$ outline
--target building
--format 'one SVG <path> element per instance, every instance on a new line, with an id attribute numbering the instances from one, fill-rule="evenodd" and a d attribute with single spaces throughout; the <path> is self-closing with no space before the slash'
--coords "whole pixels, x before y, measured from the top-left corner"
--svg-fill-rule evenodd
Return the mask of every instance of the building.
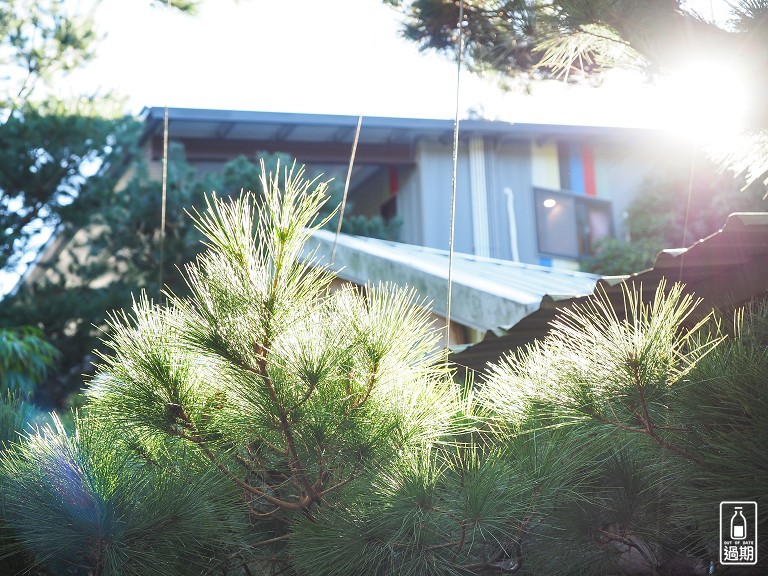
<path id="1" fill-rule="evenodd" d="M 675 143 L 659 132 L 634 129 L 508 123 L 481 119 L 460 120 L 457 166 L 453 288 L 451 345 L 476 342 L 488 334 L 500 334 L 549 302 L 591 294 L 599 277 L 578 272 L 579 260 L 591 254 L 596 241 L 608 235 L 623 235 L 623 214 L 631 200 L 642 191 L 642 181 L 680 155 Z M 322 230 L 312 238 L 313 247 L 328 257 L 329 245 L 339 243 L 335 262 L 340 278 L 362 285 L 369 281 L 391 281 L 415 287 L 433 304 L 437 322 L 445 323 L 448 252 L 452 192 L 454 121 L 369 117 L 363 119 L 350 184 L 350 202 L 359 215 L 402 218 L 401 243 L 346 237 L 336 239 Z M 226 162 L 242 156 L 255 160 L 258 153 L 283 153 L 344 182 L 359 118 L 347 116 L 169 108 L 168 113 L 168 139 L 184 146 L 187 161 L 201 173 L 220 170 Z M 146 108 L 142 114 L 141 150 L 150 167 L 150 175 L 161 179 L 165 108 Z M 38 260 L 66 270 L 68 236 L 54 237 Z M 45 276 L 45 267 L 31 268 L 22 282 L 38 282 Z M 87 246 L 88 230 L 74 231 L 74 245 Z M 108 281 L 101 277 L 90 284 Z"/>
<path id="2" fill-rule="evenodd" d="M 623 236 L 623 216 L 629 203 L 641 190 L 643 181 L 671 162 L 691 160 L 678 143 L 659 131 L 635 129 L 511 123 L 481 119 L 466 119 L 459 122 L 454 250 L 458 252 L 525 263 L 577 269 L 579 260 L 591 254 L 597 241 L 609 235 Z M 452 120 L 363 117 L 348 196 L 356 212 L 367 216 L 402 217 L 403 225 L 400 238 L 404 243 L 436 249 L 448 249 L 451 205 L 454 124 Z M 184 145 L 188 161 L 201 170 L 215 170 L 239 155 L 254 159 L 258 152 L 283 152 L 344 182 L 359 118 L 351 116 L 169 108 L 169 139 Z M 141 142 L 158 175 L 163 152 L 164 108 L 146 108 L 143 113 L 144 129 Z"/>

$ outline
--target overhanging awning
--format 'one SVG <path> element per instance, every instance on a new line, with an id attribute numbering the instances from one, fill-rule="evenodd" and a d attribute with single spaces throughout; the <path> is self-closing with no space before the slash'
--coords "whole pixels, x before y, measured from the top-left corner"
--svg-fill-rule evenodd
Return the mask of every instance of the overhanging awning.
<path id="1" fill-rule="evenodd" d="M 545 296 L 552 300 L 559 300 L 592 293 L 599 276 L 459 253 L 455 253 L 453 263 L 451 320 L 479 331 L 497 330 L 512 326 L 539 308 Z M 425 298 L 431 301 L 433 311 L 442 316 L 446 315 L 448 270 L 448 251 L 400 243 L 341 234 L 338 240 L 333 268 L 340 278 L 358 284 L 389 282 L 414 288 Z M 335 235 L 328 231 L 320 230 L 315 232 L 305 247 L 305 254 L 315 252 L 319 262 L 330 263 Z"/>

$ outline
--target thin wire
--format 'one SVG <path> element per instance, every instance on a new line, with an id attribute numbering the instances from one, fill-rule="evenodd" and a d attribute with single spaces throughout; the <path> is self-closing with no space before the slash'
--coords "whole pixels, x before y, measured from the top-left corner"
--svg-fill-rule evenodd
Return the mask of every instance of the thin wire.
<path id="1" fill-rule="evenodd" d="M 162 176 L 161 209 L 161 221 L 159 245 L 159 270 L 158 293 L 158 301 L 162 293 L 164 278 L 164 251 L 166 220 L 167 188 L 168 158 L 169 122 L 169 109 L 167 104 L 164 109 L 163 149 Z"/>
<path id="2" fill-rule="evenodd" d="M 164 108 L 163 139 L 162 185 L 161 200 L 161 221 L 159 245 L 159 262 L 158 285 L 158 302 L 161 298 L 164 280 L 164 250 L 166 226 L 167 183 L 168 163 L 169 118 L 169 109 L 167 103 Z M 172 6 L 171 0 L 167 0 L 167 7 L 171 10 Z"/>
<path id="3" fill-rule="evenodd" d="M 337 245 L 341 230 L 348 194 L 352 171 L 354 164 L 359 137 L 361 129 L 361 125 L 363 117 L 361 113 L 358 117 L 357 125 L 354 137 L 350 158 L 340 210 L 338 223 L 333 245 L 330 265 L 334 264 Z"/>
<path id="4" fill-rule="evenodd" d="M 682 246 L 683 250 L 680 255 L 678 273 L 678 282 L 682 282 L 682 276 L 683 272 L 685 255 L 688 247 L 687 233 L 689 221 L 692 193 L 693 183 L 696 165 L 696 158 L 698 146 L 695 142 L 693 146 L 690 167 L 687 195 L 685 215 L 683 226 Z M 667 457 L 667 450 L 660 446 L 660 468 L 662 473 L 662 477 L 666 477 Z M 656 521 L 656 535 L 657 541 L 660 541 L 662 519 L 660 514 L 657 514 Z M 659 499 L 664 502 L 664 492 L 669 487 L 665 481 L 659 484 Z M 665 413 L 669 411 L 665 408 Z"/>
<path id="5" fill-rule="evenodd" d="M 351 153 L 342 202 L 340 209 L 339 219 L 332 249 L 330 264 L 334 265 L 337 246 L 341 231 L 351 178 L 352 171 L 353 169 L 363 116 L 362 111 L 358 116 L 358 120 Z M 373 77 L 368 77 L 355 83 L 354 88 L 356 88 L 358 93 L 358 99 L 362 102 L 368 101 L 364 93 L 368 87 L 374 85 Z M 369 36 L 372 40 L 368 47 L 369 55 L 369 60 L 374 60 L 376 55 L 376 49 L 381 31 L 381 20 L 379 24 Z M 368 67 L 366 76 L 370 76 L 374 69 L 373 67 Z"/>
<path id="6" fill-rule="evenodd" d="M 459 107 L 461 71 L 464 39 L 463 29 L 464 9 L 464 1 L 460 0 L 459 7 L 459 19 L 458 23 L 459 33 L 456 84 L 456 99 L 454 125 L 452 180 L 451 209 L 450 220 L 447 291 L 446 318 L 446 332 L 445 337 L 446 347 L 450 345 L 451 312 L 454 244 L 455 215 L 457 188 L 457 170 L 459 135 Z"/>
<path id="7" fill-rule="evenodd" d="M 691 160 L 686 205 L 685 217 L 684 219 L 682 244 L 681 248 L 685 249 L 680 255 L 680 263 L 678 273 L 678 282 L 682 282 L 682 277 L 685 254 L 685 251 L 688 247 L 688 240 L 687 236 L 689 222 L 692 193 L 696 164 L 696 159 L 698 147 L 694 142 Z"/>

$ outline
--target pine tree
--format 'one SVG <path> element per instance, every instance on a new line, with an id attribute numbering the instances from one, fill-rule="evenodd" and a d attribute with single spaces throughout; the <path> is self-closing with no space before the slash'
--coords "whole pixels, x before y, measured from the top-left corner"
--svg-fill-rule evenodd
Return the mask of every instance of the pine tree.
<path id="1" fill-rule="evenodd" d="M 377 472 L 445 434 L 457 407 L 457 389 L 445 376 L 443 355 L 435 349 L 437 334 L 430 326 L 428 311 L 412 291 L 382 285 L 329 291 L 332 274 L 321 264 L 308 265 L 302 246 L 311 231 L 324 223 L 316 217 L 326 198 L 327 184 L 302 180 L 303 170 L 290 168 L 282 176 L 262 174 L 263 197 L 258 204 L 249 193 L 236 200 L 214 198 L 195 218 L 206 239 L 207 251 L 186 268 L 190 296 L 167 295 L 168 305 L 156 305 L 146 296 L 138 297 L 131 313 L 114 314 L 110 322 L 109 349 L 87 393 L 86 419 L 78 423 L 73 437 L 60 426 L 37 431 L 4 457 L 7 519 L 27 550 L 55 571 L 75 557 L 84 569 L 100 574 L 154 574 L 152 566 L 164 568 L 166 574 L 194 572 L 173 570 L 171 542 L 198 542 L 209 547 L 211 541 L 185 531 L 196 523 L 206 525 L 212 535 L 230 534 L 216 526 L 216 516 L 200 518 L 217 506 L 196 509 L 194 522 L 186 516 L 167 518 L 154 508 L 161 503 L 135 487 L 154 486 L 174 477 L 190 485 L 189 494 L 203 502 L 235 491 L 241 495 L 240 514 L 251 526 L 239 534 L 248 545 L 234 551 L 246 566 L 293 565 L 289 542 L 296 524 L 371 484 Z M 133 559 L 141 554 L 142 541 L 129 538 L 134 525 L 144 526 L 157 556 L 133 569 Z M 176 503 L 175 489 L 166 486 L 167 508 L 181 513 L 191 501 Z M 56 534 L 61 547 L 41 548 L 45 534 Z M 194 469 L 202 479 L 223 483 L 229 489 L 198 482 Z M 125 503 L 125 496 L 138 490 L 139 498 Z M 71 493 L 77 501 L 60 500 L 61 495 Z M 104 430 L 116 430 L 117 438 L 102 434 Z M 69 521 L 75 509 L 79 523 Z M 112 522 L 113 515 L 126 523 Z"/>
<path id="2" fill-rule="evenodd" d="M 212 200 L 194 216 L 207 248 L 186 270 L 189 294 L 168 293 L 163 305 L 139 294 L 131 311 L 112 314 L 100 368 L 86 392 L 87 403 L 68 431 L 56 417 L 5 446 L 0 458 L 0 547 L 16 561 L 30 556 L 25 569 L 52 575 L 107 576 L 295 574 L 299 576 L 543 574 L 663 575 L 704 573 L 717 562 L 717 503 L 729 499 L 756 500 L 765 494 L 768 397 L 763 389 L 768 373 L 768 307 L 757 305 L 737 315 L 733 328 L 714 315 L 696 316 L 697 301 L 679 286 L 661 285 L 650 303 L 642 301 L 639 287 L 626 289 L 623 316 L 602 296 L 562 314 L 548 337 L 490 368 L 483 382 L 454 385 L 425 304 L 412 291 L 386 285 L 332 289 L 330 271 L 304 251 L 304 240 L 328 218 L 317 216 L 327 196 L 325 183 L 303 180 L 301 169 L 289 168 L 281 176 L 262 174 L 262 194 Z M 0 415 L 18 424 L 16 405 Z M 764 571 L 767 552 L 762 544 L 758 569 Z"/>
<path id="3" fill-rule="evenodd" d="M 259 161 L 263 161 L 268 172 L 274 172 L 279 162 L 290 164 L 288 155 L 260 153 L 256 162 L 241 156 L 226 163 L 221 171 L 202 173 L 186 161 L 183 147 L 172 142 L 169 149 L 165 235 L 160 239 L 161 183 L 151 177 L 137 145 L 137 122 L 120 124 L 105 165 L 115 167 L 93 176 L 81 188 L 73 204 L 58 209 L 55 215 L 62 237 L 68 239 L 60 255 L 36 265 L 42 277 L 24 284 L 13 294 L 5 297 L 0 312 L 0 326 L 34 325 L 40 327 L 52 343 L 62 351 L 61 360 L 38 388 L 34 401 L 49 409 L 61 409 L 77 400 L 76 395 L 82 387 L 84 374 L 90 376 L 95 372 L 93 349 L 104 350 L 100 337 L 109 311 L 131 307 L 131 293 L 145 292 L 157 297 L 164 285 L 178 295 L 186 295 L 188 288 L 180 270 L 201 251 L 201 235 L 187 212 L 203 208 L 206 192 L 212 190 L 221 196 L 237 196 L 242 190 L 254 192 L 254 199 L 261 197 Z M 344 233 L 395 239 L 399 223 L 397 218 L 385 224 L 380 217 L 347 216 L 342 221 Z M 337 207 L 342 201 L 343 184 L 337 179 L 328 183 L 329 200 L 320 208 L 323 217 L 327 217 L 326 228 L 336 230 L 338 222 Z M 122 167 L 126 158 L 135 158 L 127 174 Z"/>
<path id="4" fill-rule="evenodd" d="M 628 287 L 625 292 L 626 318 L 614 310 L 604 295 L 569 311 L 556 320 L 550 337 L 495 365 L 479 394 L 503 437 L 552 439 L 553 434 L 568 438 L 551 470 L 550 479 L 564 478 L 565 495 L 526 535 L 526 564 L 536 574 L 702 574 L 718 564 L 718 505 L 722 500 L 755 500 L 765 493 L 766 455 L 761 448 L 768 432 L 764 384 L 768 371 L 765 304 L 738 313 L 734 329 L 726 332 L 712 314 L 694 322 L 697 299 L 684 293 L 680 284 L 669 287 L 661 283 L 651 303 L 641 302 L 641 287 Z M 566 465 L 580 470 L 580 485 L 561 475 Z M 758 530 L 766 529 L 764 514 Z M 767 565 L 764 557 L 756 574 Z"/>

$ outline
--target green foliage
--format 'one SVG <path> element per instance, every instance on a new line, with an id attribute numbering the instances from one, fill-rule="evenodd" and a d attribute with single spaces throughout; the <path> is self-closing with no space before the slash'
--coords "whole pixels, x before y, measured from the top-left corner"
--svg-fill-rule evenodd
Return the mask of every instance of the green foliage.
<path id="1" fill-rule="evenodd" d="M 710 522 L 711 507 L 722 500 L 733 499 L 748 500 L 761 499 L 768 489 L 766 478 L 768 463 L 764 447 L 768 439 L 768 396 L 765 389 L 765 383 L 768 376 L 768 306 L 765 301 L 751 305 L 738 313 L 725 343 L 698 364 L 692 372 L 686 393 L 679 398 L 679 410 L 688 416 L 686 425 L 694 443 L 699 447 L 703 466 L 690 478 L 691 490 L 685 501 L 687 514 L 700 526 L 699 545 L 703 546 L 716 537 L 717 527 Z M 763 534 L 768 527 L 768 518 L 762 510 L 757 531 Z M 764 558 L 768 550 L 762 543 L 760 552 Z"/>
<path id="2" fill-rule="evenodd" d="M 619 320 L 606 296 L 600 296 L 579 307 L 567 308 L 561 317 L 554 321 L 552 335 L 515 356 L 508 357 L 493 369 L 491 380 L 480 392 L 505 422 L 524 428 L 533 413 L 538 424 L 546 426 L 593 424 L 607 425 L 610 433 L 615 428 L 640 432 L 655 414 L 664 414 L 669 387 L 680 381 L 695 364 L 719 340 L 710 338 L 698 346 L 688 345 L 696 331 L 678 332 L 697 303 L 689 296 L 683 296 L 679 284 L 671 288 L 669 297 L 664 296 L 665 283 L 661 283 L 652 304 L 642 304 L 637 291 L 628 291 L 625 297 L 631 317 Z"/>
<path id="3" fill-rule="evenodd" d="M 363 494 L 345 492 L 340 502 L 332 509 L 320 508 L 313 519 L 301 521 L 296 527 L 291 549 L 299 574 L 477 574 L 514 572 L 537 557 L 562 564 L 567 552 L 552 558 L 555 539 L 563 536 L 561 524 L 556 524 L 566 506 L 582 506 L 585 502 L 584 489 L 595 472 L 566 456 L 580 450 L 572 438 L 554 430 L 532 432 L 486 441 L 444 444 L 427 447 L 412 456 L 404 456 L 395 464 L 377 470 L 375 479 Z M 534 551 L 529 550 L 535 540 Z"/>
<path id="4" fill-rule="evenodd" d="M 41 228 L 58 224 L 60 210 L 73 202 L 82 186 L 87 169 L 105 155 L 110 145 L 110 137 L 115 129 L 115 121 L 94 115 L 91 105 L 85 103 L 79 110 L 52 100 L 42 105 L 27 104 L 13 112 L 0 126 L 0 139 L 4 144 L 0 152 L 0 256 L 0 267 L 13 266 L 27 248 L 30 240 Z"/>
<path id="5" fill-rule="evenodd" d="M 110 168 L 91 178 L 82 185 L 76 198 L 71 204 L 57 209 L 56 219 L 62 226 L 61 236 L 70 240 L 52 261 L 38 263 L 38 271 L 46 271 L 43 279 L 25 284 L 15 295 L 6 298 L 0 311 L 0 326 L 38 325 L 62 352 L 63 359 L 57 371 L 42 386 L 36 400 L 44 406 L 61 407 L 67 403 L 67 398 L 82 386 L 82 374 L 93 374 L 93 349 L 104 350 L 99 338 L 105 326 L 104 319 L 110 311 L 131 306 L 131 295 L 144 291 L 156 297 L 160 295 L 161 283 L 176 294 L 185 294 L 188 288 L 180 270 L 201 251 L 201 236 L 187 212 L 203 208 L 205 190 L 215 190 L 223 196 L 238 195 L 245 189 L 260 197 L 261 167 L 243 156 L 226 163 L 220 172 L 200 174 L 187 163 L 182 147 L 171 144 L 169 151 L 165 237 L 160 241 L 161 183 L 150 177 L 147 166 L 136 160 L 125 173 L 124 158 L 140 158 L 140 152 L 135 147 L 138 125 L 127 121 L 114 125 L 110 155 L 104 160 Z M 380 218 L 346 217 L 342 230 L 348 233 L 393 238 L 400 222 L 383 223 Z M 338 184 L 329 183 L 329 201 L 321 207 L 318 218 L 335 231 L 337 223 L 336 207 L 340 204 L 343 191 Z M 265 155 L 261 157 L 268 172 L 273 172 L 279 162 L 288 163 L 289 159 L 283 154 Z"/>
<path id="6" fill-rule="evenodd" d="M 720 500 L 758 498 L 764 491 L 765 454 L 761 451 L 768 427 L 763 412 L 766 397 L 762 387 L 768 366 L 765 305 L 752 308 L 728 336 L 711 319 L 693 323 L 687 319 L 697 304 L 678 287 L 660 286 L 652 302 L 642 305 L 635 288 L 626 291 L 627 318 L 620 317 L 603 298 L 561 315 L 549 337 L 493 367 L 486 383 L 478 392 L 479 402 L 489 410 L 501 437 L 528 436 L 531 430 L 560 434 L 560 462 L 546 475 L 562 488 L 573 488 L 577 497 L 559 498 L 549 514 L 525 536 L 525 571 L 550 574 L 645 573 L 679 570 L 681 574 L 702 570 L 717 557 L 717 511 Z M 565 464 L 573 467 L 582 481 L 577 485 L 561 475 Z"/>
<path id="7" fill-rule="evenodd" d="M 296 526 L 291 548 L 299 573 L 325 575 L 380 574 L 469 574 L 503 565 L 505 556 L 515 557 L 516 518 L 523 518 L 525 510 L 520 504 L 531 487 L 518 480 L 509 464 L 497 456 L 482 459 L 470 450 L 428 452 L 404 458 L 394 468 L 380 469 L 365 494 L 346 494 L 343 502 L 334 509 L 321 509 L 314 521 L 303 520 Z"/>
<path id="8" fill-rule="evenodd" d="M 60 353 L 43 338 L 42 334 L 38 329 L 29 327 L 14 329 L 0 329 L 0 394 L 11 392 L 26 397 L 31 396 L 37 384 L 42 381 Z"/>
<path id="9" fill-rule="evenodd" d="M 82 386 L 82 373 L 92 373 L 92 350 L 100 347 L 99 337 L 108 311 L 131 305 L 130 294 L 143 290 L 159 294 L 161 275 L 163 283 L 175 289 L 183 289 L 184 282 L 178 269 L 200 252 L 199 235 L 184 211 L 185 207 L 193 207 L 203 199 L 197 182 L 179 150 L 172 148 L 169 167 L 166 233 L 163 242 L 162 275 L 160 248 L 160 183 L 150 179 L 140 164 L 124 186 L 117 185 L 123 170 L 109 170 L 88 180 L 72 203 L 57 210 L 57 217 L 61 224 L 60 236 L 72 239 L 50 264 L 40 263 L 38 271 L 45 274 L 39 281 L 26 283 L 14 296 L 6 297 L 0 310 L 0 326 L 37 325 L 63 354 L 58 368 L 41 387 L 36 399 L 41 405 L 62 407 L 68 396 Z M 116 163 L 131 150 L 137 126 L 126 122 L 115 132 L 111 155 L 106 161 Z M 75 235 L 76 230 L 85 230 L 85 234 Z"/>
<path id="10" fill-rule="evenodd" d="M 618 275 L 635 273 L 652 267 L 659 252 L 664 249 L 688 247 L 697 241 L 718 231 L 724 225 L 729 214 L 736 212 L 753 212 L 766 210 L 768 206 L 761 186 L 754 184 L 745 187 L 739 179 L 734 179 L 731 174 L 718 171 L 710 162 L 698 157 L 694 178 L 674 176 L 667 174 L 653 181 L 647 181 L 629 207 L 624 223 L 627 239 L 609 238 L 599 243 L 596 255 L 582 263 L 582 270 L 607 275 Z"/>
<path id="11" fill-rule="evenodd" d="M 0 4 L 0 47 L 2 51 L 0 58 L 0 70 L 6 78 L 10 80 L 7 95 L 0 99 L 0 110 L 5 110 L 9 107 L 16 107 L 27 99 L 39 80 L 50 80 L 56 73 L 65 73 L 81 66 L 92 57 L 96 35 L 91 18 L 74 13 L 72 7 L 62 0 L 3 0 Z"/>
<path id="12" fill-rule="evenodd" d="M 596 254 L 586 259 L 580 263 L 580 267 L 583 271 L 595 273 L 606 276 L 631 274 L 643 271 L 653 267 L 656 258 L 659 252 L 668 247 L 660 237 L 651 237 L 629 241 L 617 238 L 607 238 L 599 242 L 596 247 Z"/>
<path id="13" fill-rule="evenodd" d="M 202 192 L 191 180 L 191 169 L 180 161 L 172 163 L 167 225 L 162 258 L 158 247 L 160 186 L 139 173 L 127 187 L 115 188 L 136 141 L 137 125 L 131 120 L 114 118 L 114 100 L 106 95 L 65 101 L 58 98 L 53 87 L 61 76 L 86 64 L 95 52 L 99 38 L 89 14 L 76 3 L 59 0 L 0 0 L 0 73 L 9 89 L 0 96 L 0 239 L 0 267 L 11 272 L 38 247 L 39 232 L 55 229 L 64 238 L 81 226 L 91 233 L 87 241 L 80 237 L 63 256 L 70 261 L 55 274 L 49 269 L 45 281 L 23 288 L 14 298 L 6 298 L 0 308 L 0 326 L 8 328 L 31 325 L 41 328 L 62 352 L 62 362 L 40 389 L 36 401 L 48 406 L 63 407 L 68 396 L 82 385 L 82 374 L 92 372 L 90 351 L 98 345 L 98 334 L 108 310 L 130 305 L 130 293 L 145 289 L 159 294 L 161 279 L 176 290 L 184 285 L 177 268 L 196 256 L 199 237 L 182 210 L 202 201 Z M 200 3 L 195 0 L 154 3 L 178 11 L 191 13 Z"/>
<path id="14" fill-rule="evenodd" d="M 261 174 L 260 162 L 264 161 L 267 173 L 274 173 L 278 162 L 288 166 L 292 160 L 288 155 L 280 153 L 272 154 L 258 152 L 259 163 L 254 162 L 243 156 L 233 159 L 226 164 L 220 174 L 212 174 L 203 180 L 202 188 L 216 191 L 235 196 L 242 190 L 258 193 Z M 396 217 L 388 221 L 379 216 L 369 217 L 353 213 L 355 204 L 347 202 L 341 229 L 342 233 L 389 240 L 398 240 L 399 232 L 402 222 L 401 218 Z M 326 180 L 328 201 L 319 208 L 318 218 L 325 221 L 323 228 L 333 231 L 337 231 L 340 212 L 339 208 L 343 199 L 343 185 L 339 178 Z M 324 174 L 313 172 L 307 175 L 309 179 L 325 178 Z"/>
<path id="15" fill-rule="evenodd" d="M 6 391 L 0 394 L 0 452 L 19 439 L 19 434 L 24 430 L 26 426 L 36 423 L 41 423 L 44 419 L 37 411 L 35 407 L 24 400 L 17 394 Z"/>
<path id="16" fill-rule="evenodd" d="M 141 288 L 158 295 L 161 288 L 160 279 L 176 290 L 184 285 L 178 269 L 198 254 L 200 237 L 185 212 L 203 202 L 199 179 L 185 160 L 183 150 L 177 146 L 171 146 L 169 152 L 164 236 L 160 247 L 162 186 L 160 182 L 150 177 L 144 164 L 136 163 L 125 176 L 119 168 L 100 177 L 92 178 L 75 203 L 60 212 L 71 236 L 80 229 L 88 232 L 73 238 L 66 255 L 74 262 L 68 270 L 53 265 L 49 273 L 54 275 L 56 284 L 73 284 L 110 286 L 117 283 L 123 291 L 123 299 L 132 290 L 137 293 Z M 134 125 L 123 136 L 120 147 L 108 160 L 117 162 L 138 153 L 133 147 L 138 126 Z"/>
<path id="17" fill-rule="evenodd" d="M 24 401 L 17 395 L 8 392 L 0 393 L 0 458 L 7 449 L 13 449 L 13 445 L 19 441 L 21 433 L 34 422 L 42 423 L 41 416 L 32 405 Z M 0 492 L 0 573 L 12 575 L 20 574 L 29 569 L 32 561 L 25 555 L 8 524 L 7 519 L 7 513 L 4 502 L 5 496 L 4 492 Z"/>
<path id="18" fill-rule="evenodd" d="M 378 215 L 370 218 L 360 215 L 345 215 L 341 229 L 343 233 L 368 237 L 397 241 L 399 237 L 399 232 L 402 225 L 402 218 L 397 216 L 389 220 L 384 220 L 384 218 Z M 335 231 L 335 227 L 338 216 L 335 216 L 326 227 Z M 347 204 L 347 209 L 350 209 L 350 204 Z"/>
<path id="19" fill-rule="evenodd" d="M 744 41 L 759 43 L 765 33 L 759 25 L 766 12 L 765 3 L 743 0 L 730 6 L 738 32 L 734 29 L 726 30 L 707 22 L 683 2 L 662 0 L 635 2 L 631 0 L 566 0 L 544 1 L 512 0 L 481 0 L 464 3 L 464 59 L 473 71 L 496 71 L 506 75 L 526 74 L 537 77 L 546 76 L 572 79 L 595 76 L 607 68 L 649 65 L 656 69 L 675 64 L 681 52 L 705 51 L 714 49 L 732 53 L 735 62 L 741 60 Z M 441 51 L 455 57 L 457 50 L 457 25 L 459 17 L 459 3 L 448 0 L 382 0 L 404 14 L 403 35 L 426 49 Z"/>
<path id="20" fill-rule="evenodd" d="M 18 397 L 8 393 L 4 393 L 0 400 L 0 450 L 2 450 L 7 446 L 9 442 L 16 440 L 19 432 L 23 427 L 25 423 L 24 416 L 24 403 Z"/>
<path id="21" fill-rule="evenodd" d="M 174 442 L 209 460 L 227 480 L 242 491 L 255 531 L 254 562 L 266 552 L 290 565 L 294 562 L 285 545 L 293 540 L 292 529 L 301 517 L 313 518 L 319 507 L 331 509 L 345 494 L 363 494 L 379 471 L 418 451 L 426 443 L 448 436 L 459 408 L 457 389 L 445 379 L 443 355 L 434 351 L 438 333 L 430 328 L 429 314 L 412 292 L 383 285 L 327 291 L 332 277 L 324 266 L 306 267 L 303 246 L 310 233 L 329 219 L 318 217 L 327 198 L 327 184 L 302 179 L 303 169 L 286 167 L 282 177 L 262 173 L 259 199 L 248 193 L 237 199 L 212 199 L 194 218 L 205 239 L 206 251 L 185 268 L 190 295 L 168 294 L 168 306 L 160 306 L 143 297 L 135 302 L 132 314 L 113 314 L 107 344 L 114 352 L 102 355 L 103 365 L 89 390 L 87 413 L 110 428 L 135 431 L 147 443 Z"/>
<path id="22" fill-rule="evenodd" d="M 750 307 L 727 331 L 711 316 L 693 321 L 697 299 L 662 283 L 650 302 L 642 302 L 639 288 L 627 287 L 622 316 L 601 296 L 561 314 L 547 338 L 491 367 L 483 383 L 468 387 L 453 384 L 426 309 L 413 292 L 384 285 L 331 290 L 331 273 L 303 250 L 311 231 L 328 221 L 326 183 L 306 180 L 295 166 L 277 174 L 262 173 L 258 192 L 210 199 L 192 213 L 206 249 L 185 268 L 186 292 L 166 292 L 164 304 L 139 296 L 129 312 L 111 313 L 99 369 L 70 435 L 57 420 L 23 436 L 0 456 L 3 550 L 57 574 L 244 574 L 347 575 L 612 574 L 690 574 L 704 571 L 717 554 L 717 503 L 729 499 L 757 500 L 765 493 L 768 398 L 763 388 L 768 374 L 768 305 Z M 0 421 L 18 422 L 18 406 L 8 402 Z"/>
<path id="23" fill-rule="evenodd" d="M 695 17 L 680 9 L 679 2 L 652 1 L 641 3 L 619 0 L 562 0 L 551 2 L 517 0 L 464 2 L 464 57 L 471 69 L 478 72 L 497 71 L 507 76 L 520 74 L 553 76 L 570 79 L 599 74 L 604 68 L 631 65 L 643 57 L 652 61 L 659 57 L 658 47 L 649 42 L 649 37 L 668 45 L 672 28 Z M 456 54 L 459 4 L 445 0 L 385 0 L 407 16 L 403 31 L 404 37 L 419 43 L 422 49 L 432 49 L 448 53 L 452 56 Z M 664 22 L 651 32 L 641 23 Z"/>
<path id="24" fill-rule="evenodd" d="M 60 210 L 76 198 L 88 174 L 93 172 L 115 144 L 114 135 L 122 130 L 111 113 L 105 112 L 113 99 L 107 96 L 60 100 L 51 86 L 57 78 L 86 64 L 95 54 L 98 37 L 90 14 L 82 12 L 76 4 L 62 0 L 1 0 L 0 5 L 0 74 L 8 84 L 8 90 L 0 96 L 0 139 L 3 143 L 0 153 L 0 268 L 13 265 L 27 251 L 29 239 L 42 228 L 58 225 Z M 185 0 L 166 3 L 180 12 L 193 12 L 199 1 Z"/>
<path id="25" fill-rule="evenodd" d="M 46 426 L 30 434 L 12 450 L 7 451 L 0 459 L 0 471 L 2 475 L 4 515 L 12 533 L 35 559 L 35 565 L 50 569 L 54 574 L 142 575 L 201 574 L 223 563 L 216 553 L 228 548 L 239 516 L 233 507 L 237 496 L 192 459 L 177 455 L 173 466 L 141 458 L 125 445 L 125 438 L 89 422 L 78 421 L 74 434 L 69 436 L 54 416 L 54 427 Z M 183 476 L 176 466 L 183 466 Z"/>

